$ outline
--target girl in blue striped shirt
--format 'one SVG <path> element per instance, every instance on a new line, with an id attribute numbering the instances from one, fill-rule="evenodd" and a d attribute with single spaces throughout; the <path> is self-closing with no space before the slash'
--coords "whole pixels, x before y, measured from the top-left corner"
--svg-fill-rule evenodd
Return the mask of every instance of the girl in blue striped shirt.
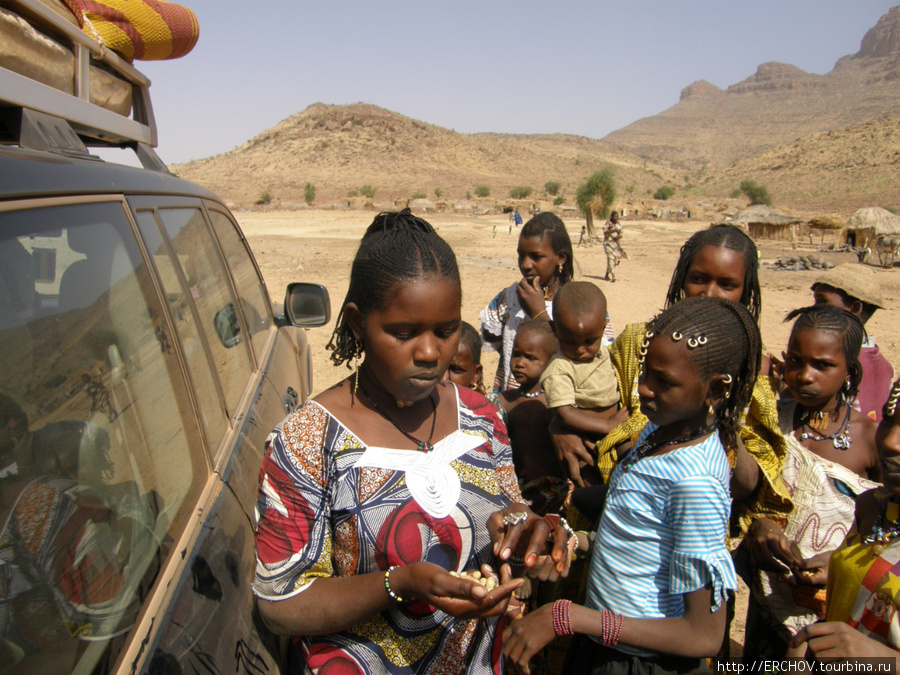
<path id="1" fill-rule="evenodd" d="M 701 665 L 701 658 L 717 654 L 724 637 L 726 592 L 736 588 L 735 572 L 725 544 L 730 506 L 730 468 L 723 445 L 734 444 L 741 413 L 748 404 L 761 359 L 761 342 L 756 322 L 744 306 L 726 299 L 694 297 L 675 304 L 651 322 L 641 349 L 640 410 L 650 420 L 637 437 L 633 448 L 617 466 L 610 479 L 606 502 L 594 539 L 585 607 L 563 600 L 548 604 L 512 624 L 505 635 L 504 654 L 513 671 L 528 674 L 530 658 L 557 636 L 579 634 L 569 652 L 565 672 L 574 674 L 687 673 Z M 588 549 L 587 537 L 578 533 L 578 549 Z"/>

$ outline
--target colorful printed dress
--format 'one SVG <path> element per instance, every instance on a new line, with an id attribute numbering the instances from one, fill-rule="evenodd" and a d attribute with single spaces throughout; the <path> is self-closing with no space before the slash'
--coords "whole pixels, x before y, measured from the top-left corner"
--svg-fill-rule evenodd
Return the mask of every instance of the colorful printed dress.
<path id="1" fill-rule="evenodd" d="M 308 401 L 282 423 L 270 437 L 261 473 L 257 513 L 257 569 L 254 591 L 258 597 L 277 602 L 305 591 L 318 578 L 357 575 L 424 560 L 450 570 L 463 571 L 494 563 L 486 522 L 491 514 L 512 502 L 521 501 L 505 427 L 498 419 L 496 410 L 480 393 L 457 387 L 458 429 L 437 443 L 430 454 L 368 446 L 317 402 Z M 329 672 L 367 675 L 377 673 L 502 673 L 497 620 L 459 620 L 417 600 L 405 605 L 395 605 L 343 632 L 324 636 L 295 638 L 291 655 L 293 672 L 318 673 L 327 663 Z"/>

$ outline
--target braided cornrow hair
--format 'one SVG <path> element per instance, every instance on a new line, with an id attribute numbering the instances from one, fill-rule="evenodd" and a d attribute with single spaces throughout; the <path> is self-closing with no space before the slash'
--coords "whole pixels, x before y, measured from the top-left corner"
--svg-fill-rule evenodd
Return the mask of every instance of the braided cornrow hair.
<path id="1" fill-rule="evenodd" d="M 759 260 L 757 248 L 751 238 L 738 227 L 722 223 L 697 232 L 681 247 L 680 257 L 672 277 L 666 298 L 666 308 L 670 307 L 684 298 L 684 289 L 687 273 L 697 252 L 706 246 L 723 247 L 742 253 L 745 270 L 742 294 L 740 301 L 750 312 L 757 322 L 761 312 L 761 291 L 758 272 Z"/>
<path id="2" fill-rule="evenodd" d="M 730 394 L 714 409 L 721 441 L 727 447 L 735 447 L 742 412 L 749 403 L 761 361 L 761 337 L 755 320 L 747 308 L 739 303 L 718 298 L 693 297 L 685 299 L 665 310 L 648 324 L 648 335 L 652 334 L 654 339 L 672 339 L 676 332 L 687 347 L 689 359 L 697 366 L 701 378 L 706 382 L 717 375 L 731 376 Z"/>
<path id="3" fill-rule="evenodd" d="M 385 309 L 396 285 L 428 276 L 443 276 L 453 281 L 461 291 L 460 277 L 455 255 L 450 247 L 425 220 L 415 216 L 406 208 L 399 212 L 380 213 L 376 216 L 364 235 L 352 264 L 349 287 L 327 348 L 331 350 L 331 359 L 335 364 L 350 363 L 359 350 L 364 350 L 365 346 L 357 341 L 346 319 L 343 308 L 349 303 L 355 303 L 364 318 L 372 311 Z"/>
<path id="4" fill-rule="evenodd" d="M 785 317 L 784 322 L 796 319 L 792 329 L 790 339 L 799 331 L 812 329 L 832 332 L 837 334 L 845 357 L 850 385 L 846 390 L 845 402 L 852 401 L 857 395 L 863 372 L 859 359 L 860 352 L 865 333 L 864 326 L 857 316 L 845 309 L 823 303 L 793 310 Z"/>
<path id="5" fill-rule="evenodd" d="M 520 234 L 520 238 L 534 237 L 540 239 L 548 238 L 554 252 L 558 255 L 562 252 L 566 252 L 566 259 L 559 277 L 559 286 L 563 285 L 574 279 L 574 257 L 572 245 L 564 223 L 557 215 L 547 212 L 543 212 L 534 216 L 524 225 Z"/>

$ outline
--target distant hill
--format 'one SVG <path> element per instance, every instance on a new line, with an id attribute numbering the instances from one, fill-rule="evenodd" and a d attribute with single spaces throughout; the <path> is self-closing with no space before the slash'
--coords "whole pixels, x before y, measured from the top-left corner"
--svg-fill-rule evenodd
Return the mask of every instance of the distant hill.
<path id="1" fill-rule="evenodd" d="M 433 199 L 435 187 L 448 199 L 461 199 L 481 184 L 490 187 L 492 197 L 504 198 L 514 186 L 532 186 L 535 199 L 542 195 L 546 181 L 559 182 L 571 203 L 576 187 L 591 173 L 613 162 L 620 185 L 633 184 L 642 191 L 678 178 L 672 170 L 611 148 L 606 142 L 562 134 L 545 135 L 463 134 L 419 121 L 379 107 L 361 103 L 340 106 L 317 103 L 283 121 L 230 152 L 215 157 L 171 167 L 179 175 L 208 186 L 236 203 L 252 203 L 264 190 L 279 200 L 301 200 L 305 183 L 316 185 L 318 202 L 347 197 L 348 193 L 368 183 L 377 189 L 376 201 L 407 198 L 420 191 Z"/>
<path id="2" fill-rule="evenodd" d="M 857 53 L 838 60 L 832 71 L 824 75 L 810 74 L 792 65 L 771 62 L 760 65 L 755 74 L 723 91 L 706 81 L 698 81 L 683 89 L 678 103 L 660 114 L 639 120 L 603 138 L 634 154 L 652 157 L 686 170 L 715 169 L 814 133 L 853 126 L 883 117 L 900 115 L 900 7 L 893 7 L 867 32 Z"/>
<path id="3" fill-rule="evenodd" d="M 622 199 L 647 209 L 652 193 L 663 184 L 676 188 L 671 202 L 726 201 L 742 180 L 751 179 L 767 186 L 777 206 L 801 211 L 835 211 L 846 214 L 861 206 L 900 206 L 900 7 L 894 7 L 866 33 L 858 53 L 841 58 L 827 75 L 813 75 L 787 64 L 763 63 L 753 76 L 723 91 L 703 80 L 686 87 L 678 104 L 658 115 L 638 121 L 599 140 L 563 134 L 538 135 L 462 134 L 368 104 L 337 105 L 313 104 L 226 154 L 171 167 L 176 174 L 208 186 L 237 206 L 251 206 L 264 192 L 280 203 L 302 202 L 306 182 L 316 187 L 316 206 L 344 199 L 365 184 L 376 188 L 375 203 L 382 204 L 423 194 L 433 200 L 438 189 L 444 201 L 453 202 L 475 194 L 476 186 L 488 186 L 492 198 L 505 199 L 512 188 L 525 185 L 534 189 L 530 201 L 546 198 L 544 184 L 558 181 L 568 204 L 573 204 L 575 190 L 593 171 L 612 164 Z"/>

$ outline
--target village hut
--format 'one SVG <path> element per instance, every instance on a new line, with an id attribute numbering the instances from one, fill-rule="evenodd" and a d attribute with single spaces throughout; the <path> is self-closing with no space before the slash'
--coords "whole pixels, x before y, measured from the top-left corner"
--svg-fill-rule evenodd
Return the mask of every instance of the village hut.
<path id="1" fill-rule="evenodd" d="M 733 219 L 733 224 L 741 225 L 747 228 L 751 237 L 755 239 L 770 239 L 796 242 L 796 227 L 801 219 L 765 205 L 754 205 L 740 211 Z"/>
<path id="2" fill-rule="evenodd" d="M 815 234 L 821 234 L 821 246 L 824 247 L 824 243 L 825 233 L 829 231 L 834 232 L 840 231 L 844 225 L 844 218 L 838 214 L 830 214 L 828 215 L 816 216 L 807 221 L 807 226 L 809 229 L 809 234 L 810 244 L 813 244 L 813 238 Z"/>
<path id="3" fill-rule="evenodd" d="M 880 207 L 865 207 L 854 212 L 847 221 L 839 236 L 839 242 L 865 248 L 872 248 L 879 236 L 895 236 L 900 235 L 900 217 Z"/>

